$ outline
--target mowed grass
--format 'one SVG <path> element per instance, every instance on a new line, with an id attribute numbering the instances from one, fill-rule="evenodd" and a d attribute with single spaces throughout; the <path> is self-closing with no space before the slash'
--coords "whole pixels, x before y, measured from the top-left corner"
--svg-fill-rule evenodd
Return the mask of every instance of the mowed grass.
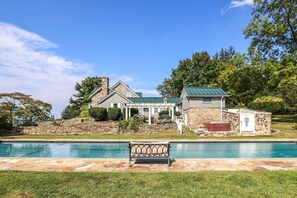
<path id="1" fill-rule="evenodd" d="M 69 173 L 47 172 L 27 172 L 5 171 L 0 171 L 0 196 L 3 197 L 297 197 L 297 171 L 288 171 L 240 172 L 217 172 L 213 171 L 209 172 L 175 173 Z"/>
<path id="2" fill-rule="evenodd" d="M 297 115 L 274 115 L 272 121 L 272 128 L 275 133 L 271 135 L 246 136 L 215 137 L 207 136 L 205 137 L 197 136 L 194 132 L 184 127 L 184 134 L 181 136 L 177 130 L 171 130 L 149 133 L 137 133 L 106 134 L 102 134 L 80 135 L 27 135 L 9 136 L 5 136 L 2 138 L 23 139 L 99 139 L 97 140 L 104 139 L 111 139 L 129 140 L 133 139 L 137 140 L 142 139 L 153 139 L 181 140 L 186 139 L 190 140 L 201 139 L 258 139 L 272 139 L 293 138 L 297 138 L 297 130 L 292 127 L 297 124 Z"/>

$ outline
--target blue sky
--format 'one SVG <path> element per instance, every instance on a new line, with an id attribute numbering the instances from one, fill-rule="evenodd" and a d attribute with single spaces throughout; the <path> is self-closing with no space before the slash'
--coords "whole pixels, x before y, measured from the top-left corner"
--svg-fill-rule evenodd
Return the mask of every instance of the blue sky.
<path id="1" fill-rule="evenodd" d="M 234 46 L 237 51 L 245 53 L 250 42 L 243 37 L 242 30 L 251 18 L 252 0 L 209 0 L 205 1 L 193 0 L 99 0 L 8 0 L 0 2 L 0 92 L 8 92 L 19 91 L 30 94 L 35 98 L 41 99 L 53 104 L 55 116 L 59 117 L 61 110 L 67 105 L 69 97 L 74 93 L 74 84 L 87 76 L 109 76 L 112 84 L 121 79 L 137 91 L 141 91 L 147 96 L 153 96 L 157 94 L 155 90 L 156 86 L 162 82 L 164 78 L 170 76 L 172 68 L 176 68 L 179 60 L 189 57 L 195 52 L 206 51 L 213 55 L 221 49 Z"/>

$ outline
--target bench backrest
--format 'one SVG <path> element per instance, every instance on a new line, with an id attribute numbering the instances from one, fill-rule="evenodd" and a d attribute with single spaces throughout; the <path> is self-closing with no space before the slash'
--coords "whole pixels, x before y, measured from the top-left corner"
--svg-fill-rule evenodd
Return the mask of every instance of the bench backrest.
<path id="1" fill-rule="evenodd" d="M 170 143 L 168 142 L 130 142 L 129 145 L 129 149 L 130 157 L 149 158 L 160 158 L 169 157 Z"/>

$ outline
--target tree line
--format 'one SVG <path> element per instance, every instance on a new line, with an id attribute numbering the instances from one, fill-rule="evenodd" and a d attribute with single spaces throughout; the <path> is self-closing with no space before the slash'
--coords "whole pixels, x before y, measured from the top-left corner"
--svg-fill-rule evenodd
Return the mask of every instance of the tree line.
<path id="1" fill-rule="evenodd" d="M 255 102 L 274 104 L 280 105 L 280 99 L 283 104 L 277 111 L 297 113 L 297 25 L 297 1 L 293 0 L 256 0 L 252 13 L 252 18 L 243 32 L 246 38 L 251 38 L 251 43 L 248 49 L 248 54 L 236 52 L 234 48 L 222 49 L 213 56 L 211 56 L 206 52 L 197 52 L 193 53 L 192 57 L 180 60 L 177 68 L 173 69 L 169 78 L 165 78 L 163 82 L 156 89 L 161 95 L 169 97 L 179 97 L 183 88 L 187 86 L 210 87 L 222 87 L 230 96 L 227 101 L 227 107 L 256 107 Z M 258 105 L 261 109 L 268 105 Z"/>

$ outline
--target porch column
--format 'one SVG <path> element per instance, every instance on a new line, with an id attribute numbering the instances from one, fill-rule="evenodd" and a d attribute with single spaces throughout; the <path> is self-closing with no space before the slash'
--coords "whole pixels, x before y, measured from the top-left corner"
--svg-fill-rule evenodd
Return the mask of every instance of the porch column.
<path id="1" fill-rule="evenodd" d="M 125 118 L 128 119 L 128 107 L 125 107 Z"/>
<path id="2" fill-rule="evenodd" d="M 130 119 L 131 116 L 131 109 L 130 107 L 128 113 Z"/>
<path id="3" fill-rule="evenodd" d="M 175 118 L 174 113 L 174 107 L 171 108 L 171 115 L 172 113 L 171 117 L 172 115 L 172 120 L 174 120 L 174 116 Z"/>
<path id="4" fill-rule="evenodd" d="M 151 106 L 149 106 L 149 117 L 148 124 L 151 124 Z"/>

